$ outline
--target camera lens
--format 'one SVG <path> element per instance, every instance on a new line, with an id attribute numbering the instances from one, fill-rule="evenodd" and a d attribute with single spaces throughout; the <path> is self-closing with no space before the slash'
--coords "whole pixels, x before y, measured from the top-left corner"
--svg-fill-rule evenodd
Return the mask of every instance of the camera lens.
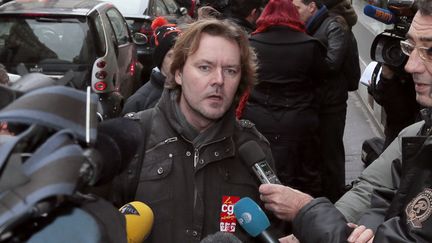
<path id="1" fill-rule="evenodd" d="M 380 33 L 375 39 L 372 46 L 371 51 L 371 58 L 375 61 L 396 67 L 402 67 L 406 61 L 406 57 L 403 53 L 400 47 L 400 43 L 399 43 L 401 39 L 394 36 L 385 35 Z"/>
<path id="2" fill-rule="evenodd" d="M 399 41 L 395 39 L 392 40 L 388 42 L 387 42 L 383 50 L 383 58 L 386 63 L 391 65 L 394 66 L 398 66 L 402 65 L 405 59 L 405 56 L 402 51 L 400 47 Z"/>

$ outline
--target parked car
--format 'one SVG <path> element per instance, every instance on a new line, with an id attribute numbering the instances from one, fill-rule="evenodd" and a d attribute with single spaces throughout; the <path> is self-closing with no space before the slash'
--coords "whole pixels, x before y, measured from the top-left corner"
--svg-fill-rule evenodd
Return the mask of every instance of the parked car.
<path id="1" fill-rule="evenodd" d="M 121 0 L 103 0 L 112 3 L 115 5 L 125 18 L 135 38 L 137 46 L 137 54 L 139 62 L 143 64 L 143 70 L 141 79 L 143 83 L 148 81 L 151 71 L 154 66 L 152 58 L 152 55 L 154 51 L 154 44 L 150 42 L 152 34 L 151 24 L 154 18 L 160 16 L 164 16 L 170 23 L 177 23 L 179 19 L 191 19 L 187 14 L 187 9 L 179 6 L 175 0 L 127 0 L 129 1 Z"/>
<path id="2" fill-rule="evenodd" d="M 91 86 L 93 92 L 98 94 L 101 108 L 101 112 L 104 119 L 119 116 L 124 100 L 134 92 L 139 86 L 139 78 L 142 65 L 137 61 L 135 44 L 125 19 L 114 5 L 106 2 L 91 0 L 58 0 L 54 1 L 28 0 L 16 0 L 0 6 L 0 61 L 6 68 L 9 73 L 17 74 L 19 64 L 23 63 L 30 72 L 38 72 L 59 78 L 71 69 L 75 75 L 69 85 L 84 91 L 87 86 Z"/>

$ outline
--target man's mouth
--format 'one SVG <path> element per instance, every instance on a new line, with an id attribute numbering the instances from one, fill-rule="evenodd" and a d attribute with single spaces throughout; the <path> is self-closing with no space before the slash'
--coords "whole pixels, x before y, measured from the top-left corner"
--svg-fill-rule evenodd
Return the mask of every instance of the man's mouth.
<path id="1" fill-rule="evenodd" d="M 426 91 L 428 91 L 429 90 L 431 85 L 430 84 L 420 83 L 415 83 L 415 88 L 416 92 L 420 93 Z"/>
<path id="2" fill-rule="evenodd" d="M 211 95 L 207 97 L 207 99 L 218 102 L 222 101 L 223 99 L 221 95 Z"/>

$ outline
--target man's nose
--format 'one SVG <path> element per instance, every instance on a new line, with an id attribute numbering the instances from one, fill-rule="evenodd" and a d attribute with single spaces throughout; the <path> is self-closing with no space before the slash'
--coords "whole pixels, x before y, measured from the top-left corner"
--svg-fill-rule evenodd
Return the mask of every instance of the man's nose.
<path id="1" fill-rule="evenodd" d="M 425 66 L 424 62 L 419 55 L 418 50 L 415 48 L 410 55 L 407 62 L 405 66 L 405 71 L 412 74 L 415 73 L 421 73 L 425 71 Z"/>
<path id="2" fill-rule="evenodd" d="M 222 85 L 224 82 L 224 78 L 223 69 L 221 68 L 217 68 L 214 72 L 212 76 L 212 81 L 211 79 L 212 85 Z"/>

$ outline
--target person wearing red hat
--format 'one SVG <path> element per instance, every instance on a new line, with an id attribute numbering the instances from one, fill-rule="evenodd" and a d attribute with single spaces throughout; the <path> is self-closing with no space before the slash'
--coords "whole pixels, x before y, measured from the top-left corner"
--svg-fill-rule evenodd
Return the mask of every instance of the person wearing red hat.
<path id="1" fill-rule="evenodd" d="M 180 29 L 174 24 L 169 23 L 164 17 L 158 17 L 153 22 L 151 27 L 154 31 L 151 41 L 155 46 L 155 50 L 153 54 L 153 62 L 155 66 L 150 76 L 150 80 L 139 89 L 130 97 L 127 100 L 122 111 L 123 115 L 131 112 L 136 112 L 154 107 L 161 96 L 164 88 L 165 81 L 170 74 L 169 69 L 170 69 L 173 55 L 172 47 L 174 46 L 176 39 L 180 33 Z"/>

